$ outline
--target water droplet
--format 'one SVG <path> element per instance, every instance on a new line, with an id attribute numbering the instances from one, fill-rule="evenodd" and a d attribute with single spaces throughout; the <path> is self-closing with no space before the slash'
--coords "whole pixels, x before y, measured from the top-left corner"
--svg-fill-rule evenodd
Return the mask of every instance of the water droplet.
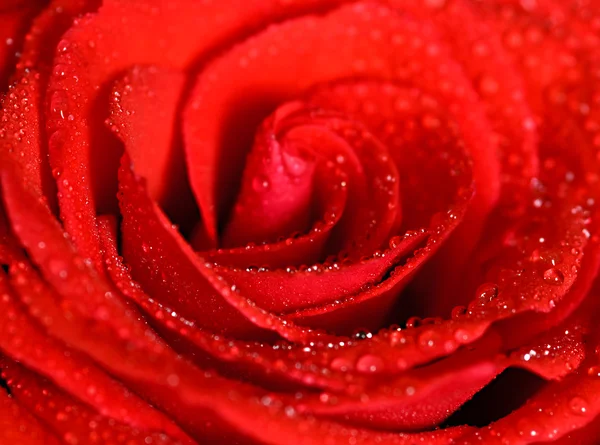
<path id="1" fill-rule="evenodd" d="M 535 130 L 536 126 L 536 125 L 535 121 L 531 118 L 526 118 L 523 122 L 523 126 L 525 130 L 531 131 Z"/>
<path id="2" fill-rule="evenodd" d="M 454 333 L 454 337 L 457 342 L 462 343 L 466 343 L 470 339 L 470 335 L 469 332 L 463 329 L 457 329 Z"/>
<path id="3" fill-rule="evenodd" d="M 353 368 L 353 365 L 351 361 L 343 357 L 337 357 L 332 361 L 330 365 L 331 369 L 338 371 L 345 372 Z"/>
<path id="4" fill-rule="evenodd" d="M 62 279 L 66 279 L 68 275 L 67 266 L 67 265 L 64 261 L 56 259 L 52 259 L 49 263 L 50 272 L 58 276 Z"/>
<path id="5" fill-rule="evenodd" d="M 252 186 L 253 186 L 254 191 L 259 192 L 267 191 L 270 187 L 270 183 L 269 179 L 263 176 L 256 176 L 253 180 Z"/>
<path id="6" fill-rule="evenodd" d="M 68 106 L 68 99 L 66 93 L 60 90 L 53 93 L 50 100 L 50 107 L 53 112 L 59 115 L 61 119 L 65 119 L 65 110 Z"/>
<path id="7" fill-rule="evenodd" d="M 539 437 L 543 431 L 542 426 L 538 424 L 534 421 L 530 419 L 525 419 L 517 422 L 517 429 L 520 436 L 531 437 Z"/>
<path id="8" fill-rule="evenodd" d="M 520 2 L 523 9 L 527 11 L 531 11 L 535 9 L 537 6 L 537 0 L 521 0 Z"/>
<path id="9" fill-rule="evenodd" d="M 409 328 L 415 328 L 421 325 L 422 323 L 422 319 L 419 317 L 415 317 L 417 316 L 409 318 L 406 322 L 406 327 Z"/>
<path id="10" fill-rule="evenodd" d="M 308 165 L 306 161 L 298 156 L 295 156 L 284 151 L 282 154 L 282 159 L 285 166 L 286 170 L 290 175 L 295 176 L 301 176 L 307 169 Z"/>
<path id="11" fill-rule="evenodd" d="M 451 316 L 453 319 L 457 319 L 461 317 L 466 314 L 467 311 L 466 307 L 462 306 L 457 306 L 453 308 L 451 312 Z"/>
<path id="12" fill-rule="evenodd" d="M 543 277 L 544 281 L 547 283 L 555 285 L 559 285 L 563 284 L 564 280 L 564 276 L 563 274 L 559 269 L 555 268 L 550 268 L 545 271 Z"/>
<path id="13" fill-rule="evenodd" d="M 439 127 L 441 123 L 439 119 L 435 116 L 430 114 L 426 114 L 423 118 L 422 120 L 422 124 L 424 128 L 430 129 L 434 129 Z"/>
<path id="14" fill-rule="evenodd" d="M 167 378 L 167 384 L 172 387 L 175 387 L 179 385 L 180 379 L 178 375 L 174 374 L 170 374 Z"/>
<path id="15" fill-rule="evenodd" d="M 425 3 L 427 7 L 434 8 L 441 8 L 445 5 L 446 1 L 447 0 L 425 0 Z"/>
<path id="16" fill-rule="evenodd" d="M 333 397 L 329 394 L 324 392 L 319 395 L 319 400 L 323 403 L 331 403 L 334 398 L 335 400 L 335 397 Z"/>
<path id="17" fill-rule="evenodd" d="M 380 371 L 384 368 L 384 363 L 381 358 L 371 354 L 367 354 L 359 358 L 356 364 L 356 369 L 360 372 L 367 373 Z"/>
<path id="18" fill-rule="evenodd" d="M 587 372 L 590 377 L 600 378 L 600 366 L 592 366 L 588 368 Z"/>
<path id="19" fill-rule="evenodd" d="M 409 363 L 406 359 L 401 357 L 396 361 L 396 366 L 398 369 L 399 370 L 404 370 L 408 368 L 409 367 Z"/>
<path id="20" fill-rule="evenodd" d="M 364 340 L 365 339 L 373 337 L 371 336 L 373 335 L 369 332 L 365 330 L 360 329 L 356 331 L 355 331 L 353 335 L 356 339 Z"/>
<path id="21" fill-rule="evenodd" d="M 78 440 L 76 435 L 70 432 L 66 432 L 63 437 L 66 443 L 70 445 L 76 445 L 78 444 Z"/>
<path id="22" fill-rule="evenodd" d="M 397 247 L 402 241 L 403 240 L 402 237 L 398 236 L 393 236 L 389 241 L 389 245 L 390 249 L 393 249 Z"/>
<path id="23" fill-rule="evenodd" d="M 498 92 L 499 86 L 498 82 L 494 78 L 487 76 L 485 76 L 480 79 L 479 88 L 482 93 L 490 95 L 494 94 Z"/>
<path id="24" fill-rule="evenodd" d="M 67 40 L 62 40 L 58 43 L 57 47 L 58 51 L 62 52 L 66 52 L 68 50 L 69 46 L 69 41 Z"/>
<path id="25" fill-rule="evenodd" d="M 431 348 L 437 345 L 440 339 L 439 334 L 432 330 L 428 330 L 420 334 L 418 338 L 419 345 L 423 348 Z"/>
<path id="26" fill-rule="evenodd" d="M 573 413 L 579 415 L 583 415 L 587 413 L 588 409 L 588 404 L 586 400 L 580 397 L 575 397 L 570 400 L 569 405 L 570 408 Z"/>
<path id="27" fill-rule="evenodd" d="M 498 286 L 494 283 L 484 283 L 478 287 L 476 293 L 479 299 L 483 301 L 491 301 L 495 299 L 498 295 Z"/>

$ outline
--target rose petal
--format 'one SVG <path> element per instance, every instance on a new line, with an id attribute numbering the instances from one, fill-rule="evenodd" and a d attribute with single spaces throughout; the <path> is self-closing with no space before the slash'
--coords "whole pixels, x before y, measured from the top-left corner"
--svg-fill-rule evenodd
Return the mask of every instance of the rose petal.
<path id="1" fill-rule="evenodd" d="M 34 17 L 43 8 L 45 1 L 36 0 L 34 1 L 17 1 L 6 4 L 3 2 L 0 12 L 0 93 L 3 93 L 6 89 L 9 79 L 13 73 L 17 59 L 16 55 L 20 52 L 23 45 L 24 38 Z"/>
<path id="2" fill-rule="evenodd" d="M 40 73 L 44 80 L 41 87 L 45 90 L 56 48 L 62 35 L 73 25 L 73 20 L 80 15 L 97 10 L 102 0 L 51 0 L 49 3 L 33 21 L 32 25 L 27 34 L 15 76 L 20 78 L 28 70 L 34 69 Z"/>
<path id="3" fill-rule="evenodd" d="M 476 10 L 498 31 L 503 35 L 505 46 L 524 77 L 528 102 L 534 107 L 539 119 L 539 133 L 542 138 L 540 148 L 542 171 L 541 179 L 561 194 L 566 182 L 580 188 L 579 192 L 589 204 L 597 200 L 598 188 L 596 183 L 599 172 L 595 153 L 597 149 L 595 140 L 597 112 L 593 106 L 595 91 L 595 80 L 591 77 L 586 80 L 580 76 L 590 76 L 597 63 L 593 54 L 599 43 L 597 38 L 591 36 L 588 28 L 577 24 L 576 11 L 563 3 L 540 1 L 532 8 L 525 8 L 517 2 L 509 1 L 496 4 L 492 1 L 483 8 L 479 4 Z M 590 285 L 598 270 L 598 251 L 597 240 L 592 236 L 584 257 L 576 286 L 561 305 L 547 317 L 529 316 L 519 322 L 524 326 L 521 339 L 516 339 L 510 322 L 506 325 L 505 336 L 513 343 L 555 325 L 572 313 L 585 297 Z M 592 225 L 587 229 L 591 234 L 596 232 L 597 210 L 591 213 Z M 489 235 L 490 239 L 510 238 L 510 232 L 500 236 Z M 551 20 L 553 24 L 552 30 L 543 26 L 544 20 Z M 549 201 L 537 198 L 536 205 L 550 205 Z M 570 42 L 564 39 L 564 35 L 570 35 Z M 572 16 L 572 20 L 565 22 L 567 16 Z M 476 259 L 473 264 L 486 260 Z M 577 147 L 576 154 L 572 147 Z"/>
<path id="4" fill-rule="evenodd" d="M 305 105 L 282 121 L 282 139 L 293 146 L 298 146 L 313 153 L 329 166 L 333 162 L 346 172 L 348 192 L 352 199 L 347 201 L 341 220 L 333 232 L 328 244 L 327 253 L 340 256 L 350 261 L 354 261 L 386 245 L 388 240 L 398 229 L 401 223 L 401 213 L 398 170 L 389 154 L 388 148 L 361 123 L 347 116 L 325 109 L 315 109 L 309 105 Z"/>
<path id="5" fill-rule="evenodd" d="M 575 430 L 591 423 L 600 412 L 600 405 L 596 396 L 600 390 L 600 380 L 598 376 L 598 357 L 592 355 L 582 371 L 569 375 L 562 381 L 550 384 L 529 400 L 525 405 L 499 421 L 493 423 L 488 427 L 474 432 L 456 441 L 457 444 L 469 444 L 484 441 L 491 444 L 510 443 L 515 445 L 551 441 L 558 439 Z M 591 345 L 590 352 L 599 344 L 595 341 Z"/>
<path id="6" fill-rule="evenodd" d="M 223 242 L 224 247 L 243 246 L 251 242 L 260 243 L 277 240 L 295 232 L 306 232 L 312 224 L 313 200 L 317 166 L 315 156 L 308 148 L 289 144 L 284 140 L 278 141 L 279 126 L 289 112 L 285 105 L 262 125 L 257 134 L 254 147 L 247 160 L 241 189 L 224 233 Z M 288 105 L 295 108 L 294 104 Z"/>
<path id="7" fill-rule="evenodd" d="M 15 176 L 16 170 L 3 170 L 2 175 L 2 191 L 12 229 L 35 263 L 41 270 L 44 278 L 56 291 L 76 309 L 96 320 L 107 320 L 117 326 L 124 328 L 135 326 L 135 317 L 130 308 L 126 307 L 120 299 L 110 297 L 112 289 L 92 268 L 91 264 L 78 256 L 57 222 L 50 213 L 42 198 L 36 196 L 23 186 Z M 132 335 L 141 334 L 146 330 L 143 329 L 127 333 Z"/>
<path id="8" fill-rule="evenodd" d="M 203 261 L 192 252 L 183 252 L 179 244 L 186 244 L 179 237 L 155 204 L 151 202 L 140 179 L 133 174 L 125 155 L 121 169 L 120 184 L 120 201 L 123 217 L 123 254 L 134 271 L 135 278 L 144 283 L 147 292 L 151 295 L 160 295 L 161 303 L 166 305 L 202 326 L 213 331 L 233 335 L 250 332 L 263 337 L 268 333 L 256 329 L 255 325 L 247 319 L 216 290 L 206 276 L 206 266 L 200 266 Z"/>
<path id="9" fill-rule="evenodd" d="M 71 397 L 49 382 L 32 373 L 11 360 L 1 358 L 0 365 L 2 376 L 8 383 L 12 398 L 38 417 L 54 434 L 62 439 L 66 444 L 91 443 L 109 444 L 119 441 L 134 445 L 152 443 L 165 445 L 183 443 L 172 439 L 164 434 L 145 432 L 117 422 L 100 414 L 89 407 Z"/>
<path id="10" fill-rule="evenodd" d="M 231 267 L 245 268 L 251 265 L 259 265 L 266 268 L 274 268 L 297 267 L 308 264 L 314 264 L 322 258 L 326 242 L 342 216 L 348 197 L 348 188 L 341 185 L 347 180 L 346 173 L 335 165 L 325 164 L 321 172 L 322 180 L 319 180 L 320 191 L 318 199 L 323 201 L 317 203 L 318 210 L 314 213 L 322 215 L 309 231 L 298 235 L 288 234 L 288 237 L 278 242 L 259 245 L 252 243 L 242 247 L 209 251 L 202 251 L 208 261 Z M 196 248 L 202 249 L 207 247 L 192 239 L 191 244 Z"/>
<path id="11" fill-rule="evenodd" d="M 193 202 L 189 190 L 180 139 L 177 133 L 177 108 L 186 83 L 184 73 L 176 71 L 152 67 L 135 67 L 119 80 L 113 89 L 109 125 L 112 131 L 124 142 L 126 150 L 135 164 L 137 172 L 147 179 L 150 194 L 173 219 L 185 222 L 189 231 L 195 222 Z"/>
<path id="12" fill-rule="evenodd" d="M 420 430 L 440 423 L 487 384 L 508 365 L 485 350 L 489 345 L 493 351 L 498 340 L 488 337 L 487 341 L 477 346 L 472 351 L 466 350 L 438 363 L 406 373 L 395 379 L 377 384 L 375 387 L 360 391 L 351 396 L 339 395 L 325 397 L 321 394 L 318 398 L 307 396 L 300 407 L 318 416 L 379 429 L 410 430 Z"/>
<path id="13" fill-rule="evenodd" d="M 586 354 L 585 349 L 584 331 L 589 326 L 578 321 L 561 325 L 539 336 L 535 339 L 517 350 L 512 352 L 510 356 L 516 365 L 520 365 L 546 379 L 560 380 L 579 367 L 583 361 Z"/>
<path id="14" fill-rule="evenodd" d="M 18 403 L 3 390 L 0 393 L 0 439 L 6 443 L 18 443 L 24 445 L 59 445 L 61 442 L 47 428 L 26 409 Z"/>
<path id="15" fill-rule="evenodd" d="M 290 312 L 331 302 L 356 294 L 366 287 L 367 283 L 378 283 L 384 278 L 385 274 L 397 264 L 402 263 L 402 258 L 412 257 L 413 251 L 427 239 L 428 232 L 408 233 L 398 240 L 396 244 L 386 252 L 353 264 L 336 263 L 325 265 L 306 266 L 297 270 L 292 269 L 271 271 L 267 270 L 230 269 L 216 266 L 215 271 L 229 282 L 235 284 L 242 294 L 251 299 L 266 310 L 277 312 Z M 408 275 L 412 268 L 408 266 L 404 275 Z M 332 324 L 331 331 L 336 328 Z"/>
<path id="16" fill-rule="evenodd" d="M 54 188 L 54 183 L 46 164 L 43 163 L 41 135 L 39 129 L 40 125 L 39 116 L 40 111 L 38 107 L 41 101 L 39 74 L 32 72 L 27 72 L 18 84 L 12 85 L 2 103 L 2 125 L 0 129 L 0 146 L 4 154 L 10 156 L 20 167 L 25 180 L 39 196 L 50 196 Z"/>
<path id="17" fill-rule="evenodd" d="M 249 133 L 268 112 L 271 105 L 299 95 L 311 86 L 345 77 L 373 77 L 383 79 L 403 79 L 408 77 L 426 91 L 435 85 L 434 92 L 442 95 L 447 103 L 470 111 L 461 118 L 470 119 L 470 135 L 478 139 L 471 153 L 477 166 L 474 170 L 479 193 L 473 206 L 475 215 L 484 216 L 497 197 L 499 184 L 496 180 L 498 165 L 487 146 L 489 131 L 481 108 L 458 66 L 454 65 L 446 52 L 426 53 L 402 43 L 410 39 L 438 44 L 435 34 L 429 27 L 401 17 L 383 6 L 360 5 L 343 8 L 327 16 L 298 19 L 273 27 L 232 49 L 205 69 L 198 78 L 184 117 L 184 133 L 192 186 L 204 216 L 213 214 L 214 207 L 220 216 L 231 201 L 232 190 L 222 186 L 225 179 L 237 175 L 241 168 Z M 241 126 L 242 121 L 246 131 L 224 138 L 224 128 Z M 464 88 L 438 88 L 446 82 L 464 86 Z M 233 109 L 240 100 L 245 107 L 236 116 Z M 415 73 L 410 73 L 411 60 L 420 60 Z M 374 27 L 378 30 L 378 38 L 368 39 Z M 394 57 L 390 57 L 390 41 L 399 43 L 393 48 Z M 217 197 L 217 190 L 229 190 Z M 244 72 L 243 76 L 234 76 L 240 69 Z M 226 163 L 222 159 L 223 153 L 227 153 Z M 475 223 L 471 230 L 478 231 Z M 443 64 L 444 72 L 439 71 Z M 455 93 L 460 89 L 461 95 Z"/>
<path id="18" fill-rule="evenodd" d="M 75 15 L 94 9 L 97 0 L 54 0 L 51 5 L 44 8 L 39 15 L 32 20 L 32 25 L 26 36 L 13 79 L 14 83 L 4 99 L 2 125 L 0 129 L 2 144 L 7 148 L 5 152 L 13 154 L 15 160 L 23 166 L 23 172 L 30 184 L 38 189 L 39 193 L 46 197 L 52 209 L 56 209 L 56 186 L 47 163 L 41 161 L 47 156 L 47 143 L 43 129 L 45 118 L 41 101 L 45 95 L 47 79 L 50 73 L 50 66 L 54 51 L 61 34 L 70 26 Z M 36 11 L 42 5 L 36 5 Z"/>
<path id="19" fill-rule="evenodd" d="M 48 336 L 33 324 L 10 295 L 3 276 L 0 285 L 4 295 L 1 303 L 3 308 L 0 326 L 4 339 L 11 339 L 1 344 L 4 353 L 51 379 L 62 388 L 81 400 L 96 408 L 101 414 L 142 429 L 164 431 L 182 439 L 185 435 L 167 419 L 129 391 L 119 382 L 112 379 L 85 356 L 69 348 Z M 20 294 L 21 300 L 26 303 L 30 312 L 40 317 L 43 324 L 49 325 L 61 321 L 52 319 L 52 311 L 47 310 L 48 305 L 53 305 L 55 301 L 49 290 L 34 272 L 21 262 L 21 267 L 17 266 L 10 273 L 14 276 L 10 283 Z"/>

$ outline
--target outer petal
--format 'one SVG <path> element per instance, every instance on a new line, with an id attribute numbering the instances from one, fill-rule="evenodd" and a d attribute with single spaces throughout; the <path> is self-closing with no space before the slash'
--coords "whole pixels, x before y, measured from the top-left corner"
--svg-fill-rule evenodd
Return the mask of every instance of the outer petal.
<path id="1" fill-rule="evenodd" d="M 2 376 L 8 383 L 12 398 L 32 412 L 57 436 L 65 443 L 70 444 L 85 443 L 112 444 L 118 441 L 132 445 L 142 445 L 150 443 L 162 445 L 173 445 L 183 443 L 174 440 L 163 434 L 146 432 L 115 421 L 98 413 L 89 407 L 67 395 L 51 383 L 31 372 L 23 368 L 12 360 L 2 359 L 0 365 Z"/>
<path id="2" fill-rule="evenodd" d="M 182 150 L 182 142 L 178 130 L 178 109 L 181 94 L 185 91 L 185 74 L 174 70 L 139 66 L 132 69 L 115 84 L 111 99 L 109 124 L 112 130 L 124 143 L 126 149 L 136 166 L 138 173 L 147 178 L 150 194 L 174 220 L 182 222 L 188 231 L 195 224 L 194 217 L 197 213 L 194 206 L 188 183 Z"/>
<path id="3" fill-rule="evenodd" d="M 4 341 L 0 347 L 5 354 L 17 360 L 51 379 L 64 390 L 91 406 L 104 415 L 141 429 L 164 431 L 176 437 L 185 438 L 184 434 L 167 419 L 129 391 L 119 382 L 110 377 L 85 356 L 50 337 L 31 321 L 11 295 L 3 276 L 0 285 L 4 294 L 0 327 Z M 31 269 L 22 262 L 12 270 L 13 278 L 12 284 L 31 313 L 41 318 L 43 324 L 49 325 L 61 322 L 52 318 L 52 312 L 46 308 L 56 303 L 50 291 Z"/>
<path id="4" fill-rule="evenodd" d="M 34 0 L 28 1 L 17 0 L 5 2 L 0 7 L 0 93 L 5 92 L 10 76 L 14 73 L 16 65 L 17 59 L 16 55 L 20 52 L 23 45 L 24 38 L 34 17 L 42 8 L 46 2 L 41 0 Z"/>
<path id="5" fill-rule="evenodd" d="M 600 413 L 600 404 L 597 395 L 600 389 L 598 358 L 592 351 L 598 346 L 596 332 L 594 338 L 589 344 L 591 355 L 587 361 L 587 365 L 578 372 L 568 376 L 564 381 L 550 384 L 529 400 L 525 405 L 504 418 L 481 430 L 468 434 L 456 442 L 460 444 L 470 444 L 482 441 L 492 444 L 510 443 L 516 445 L 552 441 L 560 438 L 571 432 L 590 424 Z"/>
<path id="6" fill-rule="evenodd" d="M 37 419 L 25 408 L 18 403 L 3 390 L 0 393 L 0 439 L 6 443 L 28 445 L 58 445 L 62 442 L 55 436 Z"/>

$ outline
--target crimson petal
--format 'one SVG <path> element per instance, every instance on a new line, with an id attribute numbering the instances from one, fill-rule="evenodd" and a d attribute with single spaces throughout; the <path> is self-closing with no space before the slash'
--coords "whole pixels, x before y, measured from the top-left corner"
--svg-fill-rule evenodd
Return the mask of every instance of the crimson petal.
<path id="1" fill-rule="evenodd" d="M 0 438 L 3 442 L 12 444 L 17 443 L 21 445 L 58 445 L 62 443 L 57 437 L 52 434 L 46 426 L 36 418 L 25 408 L 12 398 L 3 390 L 0 393 Z"/>
<path id="2" fill-rule="evenodd" d="M 533 397 L 523 406 L 507 416 L 485 428 L 468 434 L 464 437 L 457 440 L 456 444 L 467 445 L 483 441 L 490 444 L 510 443 L 517 445 L 551 441 L 558 439 L 575 430 L 584 427 L 593 422 L 596 416 L 600 415 L 600 404 L 597 395 L 600 390 L 600 370 L 598 359 L 593 353 L 594 348 L 598 346 L 597 339 L 592 341 L 588 350 L 592 353 L 582 370 L 568 376 L 562 381 L 550 384 Z"/>
<path id="3" fill-rule="evenodd" d="M 314 193 L 316 170 L 315 154 L 303 147 L 290 145 L 278 140 L 279 127 L 289 111 L 284 106 L 262 125 L 257 134 L 254 148 L 247 159 L 241 190 L 224 233 L 223 245 L 227 247 L 245 245 L 251 242 L 262 243 L 275 240 L 296 232 L 306 232 L 312 224 L 312 201 Z M 293 103 L 286 107 L 296 108 Z"/>
<path id="4" fill-rule="evenodd" d="M 37 0 L 33 1 L 20 1 L 10 2 L 6 6 L 4 1 L 0 10 L 0 94 L 6 90 L 8 81 L 12 74 L 17 60 L 17 54 L 20 52 L 24 42 L 24 38 L 34 17 L 41 9 L 44 5 L 44 1 Z"/>
<path id="5" fill-rule="evenodd" d="M 63 389 L 92 406 L 104 415 L 146 430 L 155 429 L 168 432 L 177 437 L 186 437 L 180 431 L 159 413 L 155 411 L 125 388 L 122 384 L 112 379 L 85 356 L 71 349 L 47 335 L 35 326 L 10 295 L 6 284 L 1 282 L 4 293 L 2 317 L 0 322 L 3 338 L 10 339 L 1 345 L 4 353 L 51 379 Z M 54 304 L 54 299 L 39 277 L 21 261 L 11 272 L 13 276 L 12 285 L 19 293 L 31 313 L 41 318 L 42 323 L 47 325 L 61 321 L 54 320 L 48 306 Z M 15 335 L 15 325 L 19 327 L 19 335 Z M 26 335 L 27 341 L 23 340 Z"/>
<path id="6" fill-rule="evenodd" d="M 346 173 L 335 165 L 324 164 L 322 174 L 323 180 L 319 181 L 321 200 L 316 207 L 320 208 L 314 213 L 321 215 L 309 231 L 293 236 L 289 236 L 282 240 L 276 242 L 256 245 L 254 243 L 241 247 L 227 249 L 223 248 L 215 250 L 202 252 L 208 261 L 230 267 L 248 267 L 248 265 L 261 265 L 259 267 L 274 268 L 297 267 L 318 262 L 322 257 L 325 245 L 332 231 L 338 224 L 347 202 L 348 194 L 348 188 L 341 185 L 347 180 Z M 206 248 L 195 239 L 194 239 L 190 243 L 196 248 Z M 205 243 L 202 239 L 200 243 Z"/>
<path id="7" fill-rule="evenodd" d="M 13 399 L 25 407 L 43 422 L 55 434 L 68 444 L 87 443 L 111 444 L 118 440 L 133 445 L 141 445 L 150 443 L 162 445 L 173 445 L 182 443 L 160 433 L 151 433 L 136 429 L 130 426 L 118 423 L 113 420 L 98 413 L 89 407 L 69 396 L 51 383 L 32 373 L 11 360 L 5 359 L 0 359 L 0 367 L 3 377 L 7 382 Z"/>
<path id="8" fill-rule="evenodd" d="M 136 166 L 137 172 L 148 180 L 149 193 L 167 213 L 180 220 L 185 215 L 187 225 L 192 227 L 194 210 L 185 194 L 189 194 L 181 143 L 177 135 L 177 109 L 185 84 L 185 76 L 182 72 L 154 67 L 138 67 L 132 69 L 116 83 L 112 95 L 109 125 L 112 131 L 124 142 L 126 150 Z"/>

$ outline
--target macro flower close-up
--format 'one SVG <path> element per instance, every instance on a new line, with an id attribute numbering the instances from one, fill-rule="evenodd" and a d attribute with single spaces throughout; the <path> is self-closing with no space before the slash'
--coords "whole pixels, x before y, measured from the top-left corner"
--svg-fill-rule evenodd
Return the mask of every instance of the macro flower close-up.
<path id="1" fill-rule="evenodd" d="M 0 445 L 360 445 L 452 445 L 600 445 L 600 1 L 587 0 L 0 0 Z"/>

